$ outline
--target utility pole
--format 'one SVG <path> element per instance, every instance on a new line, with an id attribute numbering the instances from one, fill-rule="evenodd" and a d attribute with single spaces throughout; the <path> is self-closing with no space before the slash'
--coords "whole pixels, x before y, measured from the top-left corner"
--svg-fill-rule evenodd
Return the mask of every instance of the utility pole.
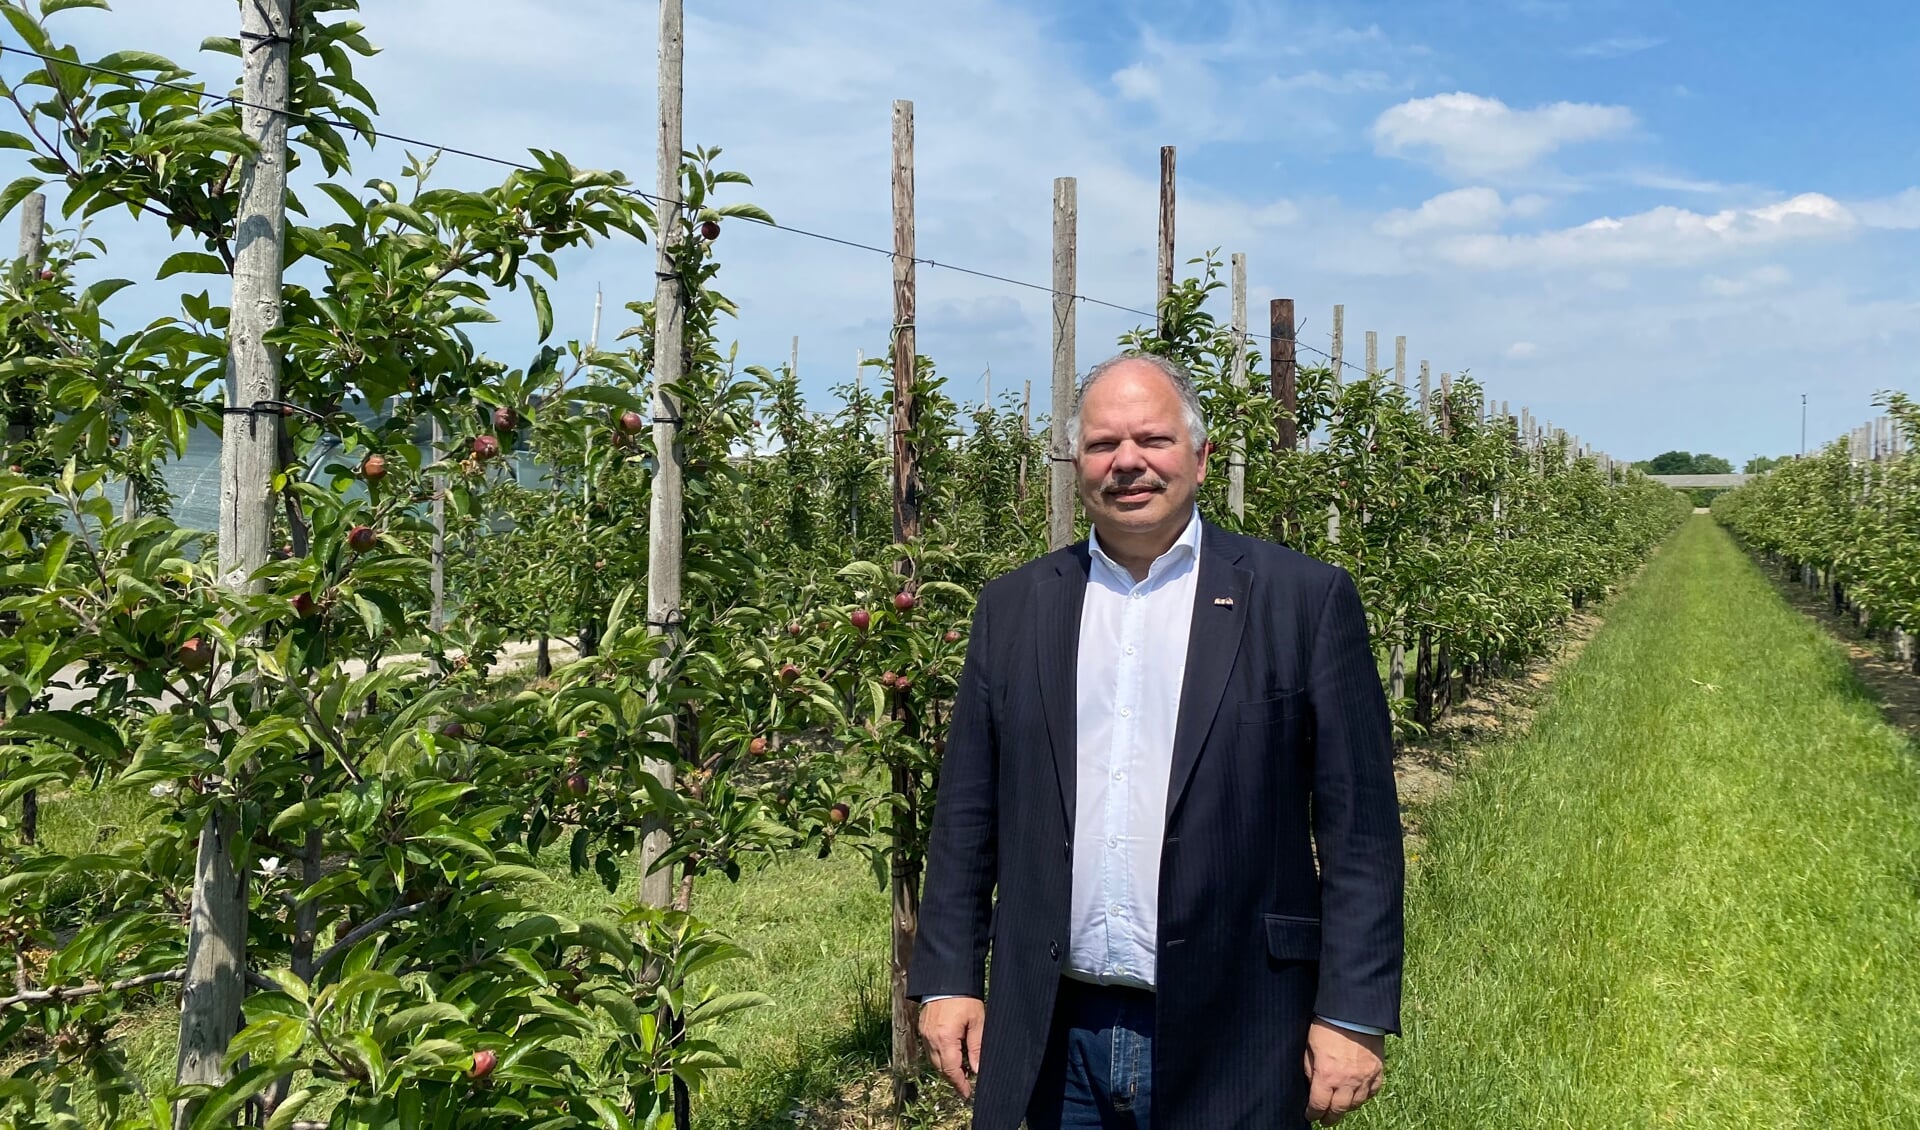
<path id="1" fill-rule="evenodd" d="M 685 374 L 685 293 L 675 260 L 685 225 L 681 200 L 684 29 L 682 0 L 661 0 L 659 11 L 655 342 L 652 402 L 655 467 L 651 485 L 647 596 L 647 618 L 651 634 L 667 637 L 665 652 L 653 662 L 650 695 L 657 696 L 681 642 L 684 516 L 683 511 L 684 449 L 679 439 L 680 405 L 676 389 Z M 669 835 L 662 820 L 650 816 L 643 824 L 641 903 L 667 908 L 674 898 L 671 870 L 654 866 L 669 848 Z M 671 761 L 648 758 L 642 768 L 671 790 L 675 772 Z M 677 741 L 678 721 L 671 713 L 664 718 L 667 740 Z"/>
<path id="2" fill-rule="evenodd" d="M 279 357 L 264 339 L 281 327 L 291 46 L 293 34 L 292 0 L 255 0 L 242 6 L 243 78 L 242 130 L 256 150 L 242 159 L 238 183 L 218 539 L 219 584 L 242 594 L 262 591 L 252 575 L 268 560 L 280 421 Z M 216 1085 L 226 1080 L 225 1051 L 239 1026 L 245 983 L 248 898 L 246 877 L 236 866 L 234 842 L 240 833 L 239 810 L 231 803 L 217 800 L 205 819 L 198 840 L 176 1062 L 177 1083 Z M 175 1127 L 184 1128 L 194 1120 L 200 1103 L 185 1100 L 174 1107 Z"/>

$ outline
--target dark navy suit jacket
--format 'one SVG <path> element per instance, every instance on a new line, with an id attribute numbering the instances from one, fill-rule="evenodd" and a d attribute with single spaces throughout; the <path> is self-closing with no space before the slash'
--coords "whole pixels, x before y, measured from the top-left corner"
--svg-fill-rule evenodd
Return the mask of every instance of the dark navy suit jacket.
<path id="1" fill-rule="evenodd" d="M 1155 1130 L 1303 1126 L 1305 1034 L 1315 1013 L 1398 1032 L 1403 952 L 1403 855 L 1392 764 L 1391 725 L 1357 592 L 1347 572 L 1271 543 L 1205 525 L 1174 749 L 1160 874 L 1153 1085 Z M 984 996 L 988 1009 L 973 1125 L 980 1130 L 1015 1130 L 1026 1110 L 1046 1046 L 1068 942 L 1075 799 L 1077 647 L 1090 558 L 1084 541 L 1041 558 L 987 584 L 979 599 L 940 775 L 909 993 Z"/>

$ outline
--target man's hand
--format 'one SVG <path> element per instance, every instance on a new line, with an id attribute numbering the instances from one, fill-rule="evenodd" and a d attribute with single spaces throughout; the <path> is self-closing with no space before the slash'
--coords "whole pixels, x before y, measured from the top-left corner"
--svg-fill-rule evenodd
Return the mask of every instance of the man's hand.
<path id="1" fill-rule="evenodd" d="M 1380 1088 L 1383 1082 L 1385 1037 L 1347 1030 L 1315 1019 L 1309 1030 L 1305 1067 L 1310 1086 L 1306 1115 L 1311 1120 L 1317 1120 L 1324 1126 L 1332 1126 L 1370 1099 Z"/>
<path id="2" fill-rule="evenodd" d="M 956 1088 L 963 1098 L 972 1098 L 973 1087 L 969 1076 L 978 1074 L 985 1017 L 984 1001 L 973 997 L 953 997 L 924 1004 L 919 1013 L 919 1031 L 928 1048 L 934 1065 Z"/>

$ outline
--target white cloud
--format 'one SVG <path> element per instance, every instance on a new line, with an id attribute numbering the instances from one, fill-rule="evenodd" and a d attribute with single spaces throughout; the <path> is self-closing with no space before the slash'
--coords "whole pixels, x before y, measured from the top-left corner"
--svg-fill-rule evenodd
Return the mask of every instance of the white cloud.
<path id="1" fill-rule="evenodd" d="M 1387 213 L 1374 222 L 1373 229 L 1381 235 L 1403 238 L 1448 231 L 1481 231 L 1497 229 L 1507 218 L 1539 215 L 1550 203 L 1546 197 L 1526 194 L 1507 202 L 1492 188 L 1482 186 L 1453 190 L 1430 198 L 1413 210 L 1397 209 Z"/>
<path id="2" fill-rule="evenodd" d="M 1697 261 L 1749 247 L 1836 238 L 1854 231 L 1860 222 L 1846 206 L 1821 193 L 1805 193 L 1774 204 L 1752 209 L 1728 209 L 1710 215 L 1666 205 L 1622 218 L 1602 217 L 1574 227 L 1528 235 L 1477 234 L 1448 237 L 1434 244 L 1437 257 L 1457 265 L 1491 269 L 1559 267 L 1569 265 L 1673 264 Z"/>
<path id="3" fill-rule="evenodd" d="M 1784 266 L 1777 264 L 1768 264 L 1732 276 L 1710 275 L 1703 280 L 1702 287 L 1707 293 L 1719 297 L 1741 297 L 1781 287 L 1792 281 L 1792 273 Z"/>
<path id="4" fill-rule="evenodd" d="M 1895 195 L 1873 200 L 1857 202 L 1851 207 L 1867 227 L 1896 230 L 1920 230 L 1920 187 L 1913 187 Z"/>
<path id="5" fill-rule="evenodd" d="M 1577 58 L 1615 59 L 1638 53 L 1664 45 L 1666 39 L 1644 36 L 1616 36 L 1602 39 L 1584 44 L 1571 50 L 1569 54 Z"/>
<path id="6" fill-rule="evenodd" d="M 1538 351 L 1538 347 L 1535 343 L 1526 341 L 1512 343 L 1506 350 L 1504 356 L 1510 360 L 1525 360 L 1534 357 Z"/>
<path id="7" fill-rule="evenodd" d="M 1499 100 L 1462 92 L 1405 101 L 1380 114 L 1371 131 L 1378 153 L 1432 160 L 1444 170 L 1458 176 L 1479 177 L 1522 171 L 1565 145 L 1620 136 L 1633 129 L 1637 121 L 1630 108 L 1563 101 L 1528 110 L 1515 110 Z"/>

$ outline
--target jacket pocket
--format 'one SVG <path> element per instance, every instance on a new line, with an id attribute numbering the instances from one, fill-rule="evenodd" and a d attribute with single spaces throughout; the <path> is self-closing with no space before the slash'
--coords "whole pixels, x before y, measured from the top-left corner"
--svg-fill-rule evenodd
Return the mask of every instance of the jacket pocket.
<path id="1" fill-rule="evenodd" d="M 1292 690 L 1266 699 L 1240 702 L 1238 711 L 1239 721 L 1242 725 L 1265 724 L 1270 725 L 1280 722 L 1289 714 L 1296 711 L 1302 694 L 1300 690 Z"/>
<path id="2" fill-rule="evenodd" d="M 1319 961 L 1321 952 L 1321 919 L 1267 913 L 1264 918 L 1268 950 L 1270 957 L 1282 961 Z"/>

